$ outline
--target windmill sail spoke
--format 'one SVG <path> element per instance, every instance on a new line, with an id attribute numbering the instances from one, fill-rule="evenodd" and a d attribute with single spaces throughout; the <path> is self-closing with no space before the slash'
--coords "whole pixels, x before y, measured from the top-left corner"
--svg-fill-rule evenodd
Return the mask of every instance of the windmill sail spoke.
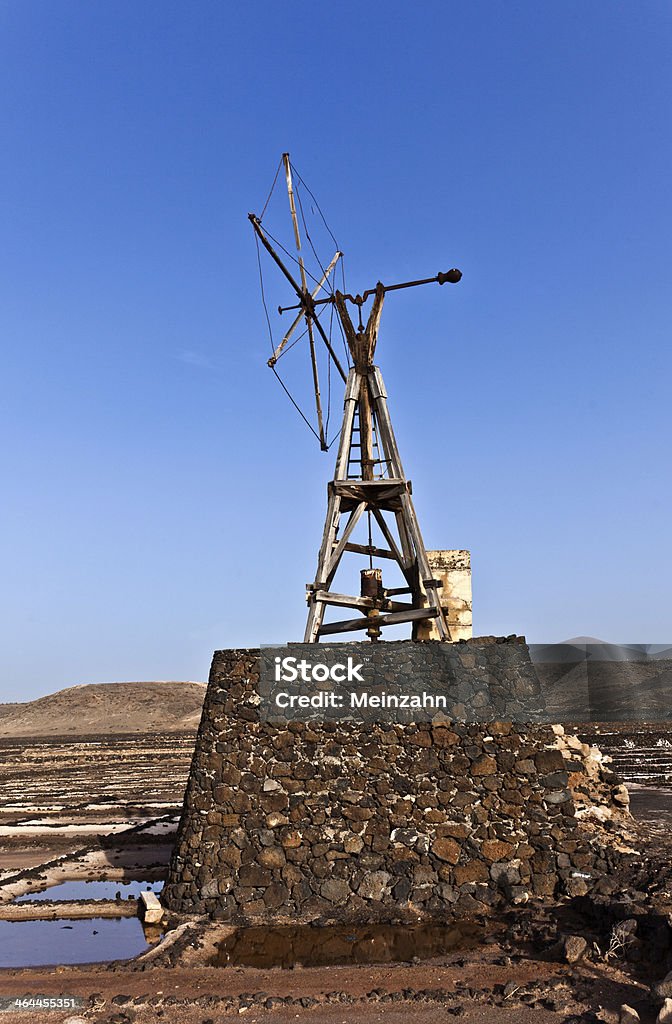
<path id="1" fill-rule="evenodd" d="M 288 195 L 297 253 L 304 299 L 308 298 L 308 290 L 305 266 L 302 254 L 301 240 L 294 197 L 290 162 L 288 153 L 283 153 L 283 160 L 285 168 Z"/>
<path id="2" fill-rule="evenodd" d="M 286 177 L 287 188 L 294 233 L 297 251 L 301 251 L 301 244 L 300 235 L 294 197 L 290 160 L 289 153 L 283 153 L 282 158 L 284 164 Z"/>
<path id="3" fill-rule="evenodd" d="M 324 451 L 328 450 L 324 429 L 317 361 L 315 349 L 315 343 L 312 324 L 312 318 L 309 314 L 306 318 L 307 322 L 313 381 L 315 392 L 317 419 L 318 429 L 321 449 Z"/>
<path id="4" fill-rule="evenodd" d="M 268 240 L 264 232 L 259 219 L 254 213 L 250 213 L 248 217 L 258 237 L 262 243 L 291 285 L 295 291 L 299 300 L 303 300 L 303 293 L 301 287 L 296 281 L 282 261 Z"/>
<path id="5" fill-rule="evenodd" d="M 347 383 L 347 376 L 331 344 L 331 342 L 320 322 L 316 317 L 313 322 L 319 333 L 343 381 Z"/>

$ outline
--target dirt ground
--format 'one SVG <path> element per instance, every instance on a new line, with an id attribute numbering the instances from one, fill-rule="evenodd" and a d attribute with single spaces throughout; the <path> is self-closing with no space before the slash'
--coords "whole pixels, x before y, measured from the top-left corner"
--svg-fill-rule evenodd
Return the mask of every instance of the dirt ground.
<path id="1" fill-rule="evenodd" d="M 623 1002 L 638 1009 L 644 1023 L 656 1019 L 648 998 L 648 987 L 617 968 L 595 963 L 576 967 L 520 956 L 508 957 L 497 947 L 433 964 L 314 968 L 261 971 L 243 968 L 165 968 L 148 966 L 144 969 L 62 968 L 52 971 L 4 971 L 0 977 L 0 996 L 15 996 L 29 994 L 82 996 L 87 1005 L 75 1015 L 108 1024 L 199 1024 L 235 1019 L 282 1024 L 300 1020 L 322 1024 L 383 1021 L 398 1022 L 419 1021 L 428 1024 L 459 1017 L 464 1023 L 495 1020 L 504 1024 L 536 1020 L 538 1024 L 571 1020 L 616 1022 Z M 30 1020 L 38 1024 L 62 1024 L 75 1012 L 31 1012 Z"/>
<path id="2" fill-rule="evenodd" d="M 267 969 L 210 966 L 223 927 L 192 920 L 170 920 L 167 941 L 136 960 L 86 966 L 0 970 L 0 998 L 79 996 L 81 1009 L 41 1011 L 35 1007 L 15 1011 L 36 1024 L 62 1024 L 79 1020 L 112 1024 L 209 1024 L 243 1018 L 253 1024 L 370 1024 L 374 1022 L 436 1024 L 456 1018 L 468 1024 L 493 1021 L 497 1024 L 617 1022 L 622 1004 L 634 1006 L 644 1024 L 654 1022 L 659 1004 L 651 996 L 650 985 L 669 969 L 666 958 L 646 936 L 667 928 L 666 888 L 662 885 L 637 903 L 625 891 L 644 883 L 632 877 L 614 897 L 633 900 L 622 912 L 639 917 L 645 942 L 633 960 L 607 958 L 610 907 L 592 908 L 605 916 L 601 924 L 567 906 L 548 911 L 529 906 L 490 930 L 485 944 L 421 963 Z M 75 742 L 39 739 L 0 743 L 0 883 L 0 917 L 16 919 L 18 905 L 33 919 L 46 913 L 44 906 L 11 903 L 19 895 L 68 879 L 163 877 L 186 781 L 193 736 L 81 737 Z M 645 801 L 650 820 L 641 824 L 643 842 L 660 854 L 666 840 L 660 829 L 661 805 Z M 586 957 L 570 965 L 557 944 L 569 933 L 589 936 Z M 103 909 L 89 905 L 91 916 Z"/>

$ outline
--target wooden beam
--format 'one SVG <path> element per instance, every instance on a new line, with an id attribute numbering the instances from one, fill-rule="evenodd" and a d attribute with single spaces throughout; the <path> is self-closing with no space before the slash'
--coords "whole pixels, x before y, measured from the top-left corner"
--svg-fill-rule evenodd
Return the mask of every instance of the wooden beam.
<path id="1" fill-rule="evenodd" d="M 334 574 L 351 535 L 366 507 L 365 502 L 360 502 L 351 513 L 342 535 L 335 547 L 328 562 L 324 581 L 328 586 Z"/>
<path id="2" fill-rule="evenodd" d="M 412 500 L 409 493 L 401 496 L 402 507 L 416 551 L 418 568 L 421 579 L 431 579 L 433 575 L 429 567 L 427 556 Z M 445 640 L 451 640 L 451 635 L 436 588 L 432 586 L 426 589 L 428 604 L 436 610 L 437 626 L 440 639 Z"/>
<path id="3" fill-rule="evenodd" d="M 334 300 L 337 312 L 341 321 L 346 339 L 347 344 L 354 363 L 355 359 L 357 346 L 357 334 L 353 325 L 343 297 L 340 291 L 336 290 L 334 294 Z"/>
<path id="4" fill-rule="evenodd" d="M 383 619 L 383 625 L 393 625 L 413 621 L 436 617 L 438 613 L 436 609 L 430 608 L 412 608 L 409 610 L 398 612 L 394 612 L 378 617 Z"/>
<path id="5" fill-rule="evenodd" d="M 404 558 L 404 563 L 407 567 L 406 576 L 411 588 L 415 585 L 413 579 L 408 575 L 415 562 L 414 550 L 409 536 L 405 520 L 400 507 L 395 512 L 395 516 Z"/>
<path id="6" fill-rule="evenodd" d="M 366 503 L 368 507 L 397 512 L 401 510 L 401 497 L 408 492 L 408 484 L 404 481 L 390 480 L 381 480 L 365 481 L 354 479 L 347 479 L 332 482 L 334 489 L 342 497 L 345 512 L 360 502 Z"/>
<path id="7" fill-rule="evenodd" d="M 369 386 L 373 398 L 380 437 L 386 457 L 390 464 L 395 477 L 405 478 L 400 456 L 395 438 L 387 405 L 387 397 L 381 373 L 378 368 L 374 366 L 368 375 Z"/>
<path id="8" fill-rule="evenodd" d="M 385 293 L 382 285 L 379 283 L 376 287 L 375 297 L 371 311 L 366 325 L 367 353 L 367 360 L 369 365 L 372 363 L 376 346 Z"/>
<path id="9" fill-rule="evenodd" d="M 360 454 L 361 477 L 365 481 L 370 481 L 374 479 L 373 466 L 373 433 L 372 408 L 367 375 L 362 372 L 359 399 Z"/>
<path id="10" fill-rule="evenodd" d="M 328 492 L 328 507 L 318 561 L 316 577 L 316 584 L 318 588 L 323 584 L 328 560 L 331 554 L 341 515 L 341 499 L 331 488 Z M 307 621 L 304 637 L 304 643 L 312 643 L 317 642 L 319 628 L 322 622 L 324 614 L 324 605 L 316 602 L 311 592 L 308 597 L 309 607 Z"/>
<path id="11" fill-rule="evenodd" d="M 374 607 L 374 603 L 372 598 L 358 597 L 346 595 L 321 590 L 316 592 L 314 599 L 325 604 L 339 606 L 369 609 Z"/>
<path id="12" fill-rule="evenodd" d="M 373 507 L 372 511 L 378 525 L 393 553 L 395 558 L 403 571 L 409 567 L 405 560 L 396 543 L 387 523 L 384 518 L 380 509 Z"/>
<path id="13" fill-rule="evenodd" d="M 335 481 L 335 485 L 339 493 L 343 494 L 357 490 L 362 493 L 369 492 L 371 500 L 376 500 L 381 493 L 387 496 L 394 494 L 400 494 L 408 491 L 408 482 L 400 478 L 385 478 L 373 480 L 345 479 Z"/>
<path id="14" fill-rule="evenodd" d="M 380 615 L 372 619 L 365 617 L 337 622 L 324 624 L 320 627 L 319 636 L 369 629 L 373 623 L 377 628 L 436 617 L 438 613 L 434 608 L 419 609 L 415 608 L 407 611 Z"/>
<path id="15" fill-rule="evenodd" d="M 345 547 L 346 551 L 364 555 L 389 559 L 397 561 L 396 555 L 390 550 L 379 548 L 373 545 L 364 545 L 352 543 L 348 543 Z"/>

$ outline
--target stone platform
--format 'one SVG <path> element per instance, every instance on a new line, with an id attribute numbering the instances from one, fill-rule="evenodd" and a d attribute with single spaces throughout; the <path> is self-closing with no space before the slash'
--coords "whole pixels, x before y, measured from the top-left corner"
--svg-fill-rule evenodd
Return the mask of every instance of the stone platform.
<path id="1" fill-rule="evenodd" d="M 624 814 L 628 796 L 596 751 L 565 735 L 559 726 L 496 721 L 471 723 L 437 719 L 404 724 L 381 722 L 290 721 L 285 724 L 261 720 L 259 709 L 259 650 L 249 649 L 215 652 L 179 831 L 162 902 L 175 911 L 206 914 L 236 923 L 419 920 L 487 913 L 501 904 L 561 894 L 581 895 L 602 884 L 619 856 L 603 830 Z M 528 648 L 518 637 L 496 643 L 486 637 L 450 646 L 468 681 L 485 666 L 499 673 L 497 686 L 506 685 L 506 679 L 530 681 Z M 371 645 L 348 644 L 345 648 L 371 649 Z"/>

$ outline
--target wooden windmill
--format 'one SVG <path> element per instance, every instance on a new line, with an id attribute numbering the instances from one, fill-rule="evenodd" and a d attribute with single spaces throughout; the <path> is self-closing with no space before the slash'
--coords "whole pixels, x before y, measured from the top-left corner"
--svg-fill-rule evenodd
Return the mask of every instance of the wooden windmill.
<path id="1" fill-rule="evenodd" d="M 315 578 L 307 587 L 308 618 L 303 642 L 315 643 L 325 636 L 364 630 L 372 641 L 379 639 L 383 627 L 412 622 L 414 637 L 419 623 L 433 620 L 441 640 L 451 640 L 438 589 L 440 582 L 433 578 L 413 504 L 411 482 L 405 475 L 392 426 L 382 375 L 374 360 L 385 293 L 429 283 L 458 283 L 462 274 L 457 268 L 430 278 L 386 286 L 381 283 L 359 295 L 334 290 L 329 279 L 342 255 L 339 249 L 310 290 L 302 250 L 289 154 L 282 154 L 297 253 L 298 281 L 274 248 L 259 216 L 248 215 L 256 235 L 294 290 L 299 303 L 279 310 L 297 310 L 294 321 L 268 362 L 273 369 L 297 327 L 305 323 L 311 360 L 317 429 L 313 429 L 324 451 L 327 447 L 315 344 L 321 341 L 345 383 L 344 411 L 333 479 L 328 484 L 328 507 Z M 369 565 L 361 570 L 359 595 L 337 593 L 331 586 L 346 552 L 366 557 Z M 344 370 L 320 318 L 320 306 L 333 305 L 347 343 L 349 373 Z M 382 569 L 374 566 L 374 559 L 397 563 L 405 585 L 390 589 L 383 586 Z M 358 616 L 325 623 L 325 612 L 330 606 L 355 610 Z M 367 543 L 355 543 L 353 533 L 364 516 L 368 522 Z M 358 310 L 358 327 L 354 326 L 348 310 L 348 302 Z M 362 321 L 362 308 L 372 298 L 372 306 L 365 326 Z M 372 523 L 382 535 L 382 546 L 373 543 Z"/>

